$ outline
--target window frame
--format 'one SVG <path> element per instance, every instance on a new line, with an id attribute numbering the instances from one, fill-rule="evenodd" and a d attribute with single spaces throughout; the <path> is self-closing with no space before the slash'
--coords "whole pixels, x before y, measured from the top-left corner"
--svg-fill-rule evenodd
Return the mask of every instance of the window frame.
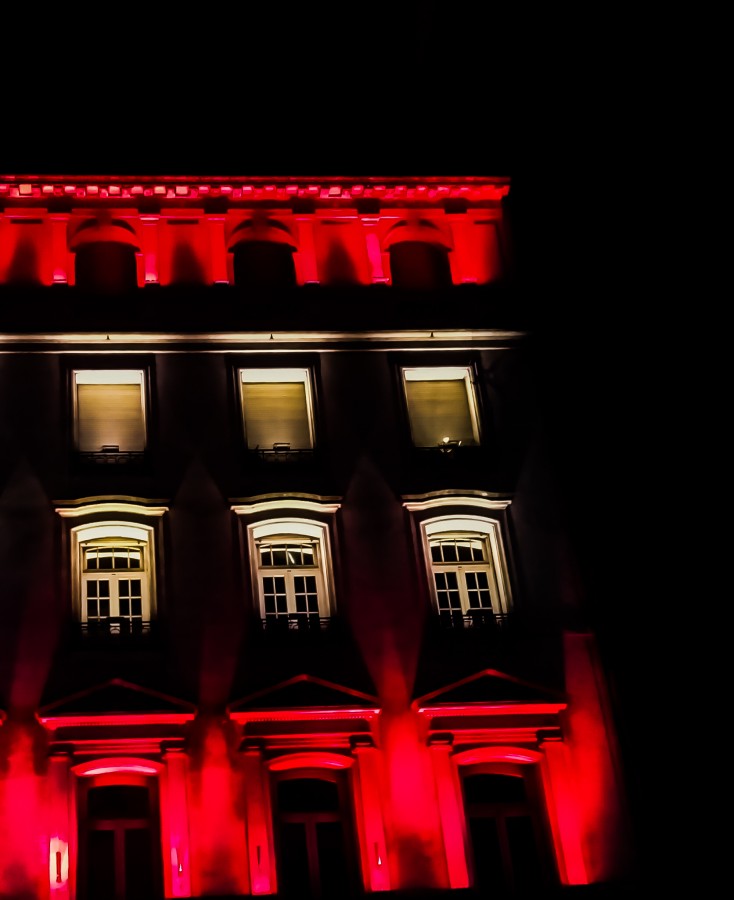
<path id="1" fill-rule="evenodd" d="M 457 363 L 449 364 L 441 362 L 431 365 L 401 364 L 399 373 L 404 407 L 411 444 L 415 449 L 452 449 L 459 445 L 463 447 L 480 447 L 483 443 L 481 408 L 476 375 L 476 366 L 472 363 Z M 416 442 L 414 422 L 411 413 L 407 385 L 409 381 L 423 382 L 436 381 L 463 381 L 466 392 L 470 423 L 473 441 L 467 444 L 459 439 L 459 444 L 448 435 L 443 441 L 432 444 L 420 444 Z M 414 374 L 420 373 L 430 377 L 408 377 L 408 373 Z"/>
<path id="2" fill-rule="evenodd" d="M 512 501 L 509 496 L 501 495 L 490 496 L 483 492 L 458 493 L 434 492 L 429 494 L 403 497 L 403 506 L 411 515 L 417 558 L 426 586 L 428 602 L 434 615 L 439 615 L 438 601 L 430 543 L 431 538 L 461 534 L 483 536 L 493 577 L 489 579 L 492 596 L 492 610 L 497 621 L 505 620 L 516 607 L 516 581 L 507 522 L 507 511 Z"/>
<path id="3" fill-rule="evenodd" d="M 66 364 L 67 407 L 69 418 L 69 423 L 67 432 L 69 445 L 75 456 L 82 459 L 99 456 L 103 451 L 81 450 L 79 446 L 79 425 L 77 383 L 77 373 L 94 373 L 103 377 L 105 373 L 123 372 L 128 373 L 139 373 L 142 420 L 144 445 L 142 450 L 131 451 L 120 448 L 118 455 L 142 460 L 148 459 L 153 444 L 151 426 L 154 416 L 153 391 L 153 362 L 148 358 L 135 356 L 128 359 L 124 357 L 111 357 L 107 355 L 99 359 L 92 357 L 75 357 Z"/>
<path id="4" fill-rule="evenodd" d="M 244 383 L 268 384 L 289 383 L 304 383 L 306 423 L 308 430 L 310 446 L 297 448 L 288 446 L 286 453 L 311 454 L 316 450 L 317 438 L 315 389 L 315 372 L 312 364 L 287 361 L 282 366 L 255 366 L 242 363 L 235 367 L 235 382 L 241 432 L 244 446 L 248 453 L 278 454 L 276 441 L 272 447 L 249 446 L 247 421 L 243 390 Z M 249 381 L 245 381 L 245 373 L 249 373 L 253 378 Z M 298 376 L 287 380 L 289 374 Z M 278 374 L 282 377 L 271 377 Z"/>
<path id="5" fill-rule="evenodd" d="M 320 619 L 330 619 L 335 615 L 334 582 L 329 528 L 326 524 L 312 520 L 294 517 L 268 519 L 247 525 L 247 534 L 253 595 L 261 621 L 267 622 L 269 618 L 265 608 L 263 580 L 271 572 L 284 571 L 290 573 L 285 567 L 265 567 L 260 564 L 259 546 L 264 539 L 270 539 L 274 542 L 285 542 L 287 538 L 303 541 L 304 538 L 315 543 L 315 548 L 318 565 L 313 568 L 317 573 L 317 599 Z M 283 617 L 290 623 L 293 616 L 300 615 L 295 608 L 295 592 L 292 588 L 292 595 L 287 595 L 288 607 L 286 616 L 275 614 L 275 619 Z"/>
<path id="6" fill-rule="evenodd" d="M 132 546 L 133 540 L 143 549 L 143 558 L 148 563 L 140 569 L 142 585 L 142 617 L 143 631 L 157 616 L 155 561 L 155 531 L 152 526 L 122 521 L 105 520 L 98 522 L 89 522 L 71 528 L 71 573 L 72 607 L 75 620 L 84 628 L 89 622 L 85 606 L 85 585 L 89 579 L 85 577 L 84 552 L 87 547 L 107 545 Z M 110 585 L 110 608 L 109 619 L 123 619 L 119 612 L 119 590 L 117 598 L 117 615 L 113 615 L 112 585 Z M 122 577 L 134 570 L 118 570 Z M 115 569 L 109 571 L 110 576 L 116 574 Z M 97 570 L 106 574 L 108 570 Z"/>

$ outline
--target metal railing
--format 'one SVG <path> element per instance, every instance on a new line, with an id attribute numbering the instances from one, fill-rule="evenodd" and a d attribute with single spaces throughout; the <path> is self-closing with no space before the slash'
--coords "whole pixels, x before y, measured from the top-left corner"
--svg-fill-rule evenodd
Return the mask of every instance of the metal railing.
<path id="1" fill-rule="evenodd" d="M 287 446 L 282 446 L 274 445 L 274 448 L 266 449 L 256 447 L 251 452 L 264 462 L 273 463 L 302 462 L 311 460 L 314 455 L 313 449 L 292 449 Z"/>
<path id="2" fill-rule="evenodd" d="M 92 638 L 121 638 L 147 635 L 151 633 L 151 622 L 146 620 L 112 617 L 96 620 L 80 623 L 82 636 Z"/>
<path id="3" fill-rule="evenodd" d="M 328 630 L 332 623 L 331 617 L 321 617 L 314 614 L 293 614 L 275 615 L 263 617 L 261 623 L 262 630 L 267 633 L 282 633 L 299 632 L 316 633 Z"/>
<path id="4" fill-rule="evenodd" d="M 84 451 L 78 453 L 79 462 L 84 465 L 131 465 L 135 464 L 139 465 L 143 463 L 145 456 L 145 452 L 139 451 L 99 450 L 101 451 Z"/>
<path id="5" fill-rule="evenodd" d="M 490 610 L 479 609 L 463 611 L 451 611 L 441 610 L 438 614 L 439 625 L 448 629 L 500 629 L 505 626 L 508 618 L 507 613 L 495 613 Z"/>

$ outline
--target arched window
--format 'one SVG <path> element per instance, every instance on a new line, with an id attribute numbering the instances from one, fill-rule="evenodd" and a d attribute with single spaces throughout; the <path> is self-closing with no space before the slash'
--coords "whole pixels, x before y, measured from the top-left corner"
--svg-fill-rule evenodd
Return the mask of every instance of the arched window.
<path id="1" fill-rule="evenodd" d="M 273 495 L 248 503 L 235 504 L 230 508 L 243 520 L 243 531 L 248 550 L 255 608 L 265 628 L 271 630 L 308 630 L 328 627 L 330 618 L 336 613 L 335 584 L 332 561 L 333 517 L 341 505 L 321 496 L 308 499 L 303 495 L 296 497 Z"/>
<path id="2" fill-rule="evenodd" d="M 320 523 L 297 520 L 271 520 L 250 528 L 250 548 L 256 580 L 256 589 L 262 621 L 266 629 L 319 629 L 332 612 L 330 561 L 327 527 Z"/>
<path id="3" fill-rule="evenodd" d="M 470 860 L 473 871 L 473 883 L 485 896 L 539 896 L 551 886 L 554 879 L 550 839 L 543 811 L 542 792 L 538 783 L 536 767 L 531 765 L 514 766 L 499 763 L 475 767 L 460 767 L 461 771 Z"/>
<path id="4" fill-rule="evenodd" d="M 274 775 L 274 816 L 279 894 L 285 897 L 331 900 L 356 896 L 357 870 L 350 804 L 347 796 L 346 773 L 321 770 L 306 772 L 295 770 Z"/>
<path id="5" fill-rule="evenodd" d="M 425 562 L 428 586 L 434 610 L 441 622 L 450 627 L 503 626 L 512 608 L 513 602 L 508 555 L 503 524 L 504 512 L 510 503 L 509 499 L 459 494 L 442 494 L 406 499 L 403 506 L 413 514 L 416 525 L 416 532 Z M 482 514 L 486 510 L 494 515 Z"/>
<path id="6" fill-rule="evenodd" d="M 435 607 L 440 618 L 448 624 L 464 626 L 501 624 L 509 610 L 510 599 L 508 585 L 505 580 L 501 539 L 495 523 L 476 517 L 469 516 L 460 518 L 448 518 L 425 522 L 424 529 Z"/>
<path id="7" fill-rule="evenodd" d="M 104 635 L 122 635 L 148 633 L 155 608 L 155 593 L 153 529 L 149 526 L 117 521 L 105 521 L 81 525 L 71 529 L 72 543 L 72 594 L 74 611 L 84 633 Z"/>

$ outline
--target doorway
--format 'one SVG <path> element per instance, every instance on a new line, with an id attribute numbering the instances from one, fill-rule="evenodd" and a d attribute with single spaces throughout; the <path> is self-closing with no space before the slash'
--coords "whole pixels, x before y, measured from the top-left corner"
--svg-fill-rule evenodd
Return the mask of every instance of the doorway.
<path id="1" fill-rule="evenodd" d="M 92 779 L 81 779 L 79 795 L 79 832 L 78 883 L 77 900 L 159 900 L 162 896 L 162 867 L 159 831 L 157 784 L 154 779 L 144 779 L 145 783 L 127 784 L 98 784 Z"/>
<path id="2" fill-rule="evenodd" d="M 346 785 L 342 780 L 335 781 L 317 777 L 284 777 L 275 781 L 275 826 L 278 866 L 279 896 L 304 900 L 343 900 L 357 896 L 357 882 L 350 808 L 345 795 Z"/>

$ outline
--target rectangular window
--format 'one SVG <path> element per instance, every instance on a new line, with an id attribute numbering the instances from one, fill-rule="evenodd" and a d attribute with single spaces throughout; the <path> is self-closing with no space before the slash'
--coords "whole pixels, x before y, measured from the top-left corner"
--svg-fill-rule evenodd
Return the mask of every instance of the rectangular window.
<path id="1" fill-rule="evenodd" d="M 421 368 L 403 368 L 403 380 L 413 443 L 415 447 L 428 447 L 470 445 L 479 444 L 480 440 L 477 405 L 469 367 L 443 367 Z"/>
<path id="2" fill-rule="evenodd" d="M 73 373 L 73 385 L 75 444 L 78 451 L 85 453 L 114 452 L 143 452 L 146 444 L 144 374 L 142 370 L 102 370 L 78 370 Z"/>
<path id="3" fill-rule="evenodd" d="M 313 417 L 310 375 L 308 369 L 240 369 L 241 398 L 247 449 L 275 452 L 312 449 L 314 442 Z"/>

